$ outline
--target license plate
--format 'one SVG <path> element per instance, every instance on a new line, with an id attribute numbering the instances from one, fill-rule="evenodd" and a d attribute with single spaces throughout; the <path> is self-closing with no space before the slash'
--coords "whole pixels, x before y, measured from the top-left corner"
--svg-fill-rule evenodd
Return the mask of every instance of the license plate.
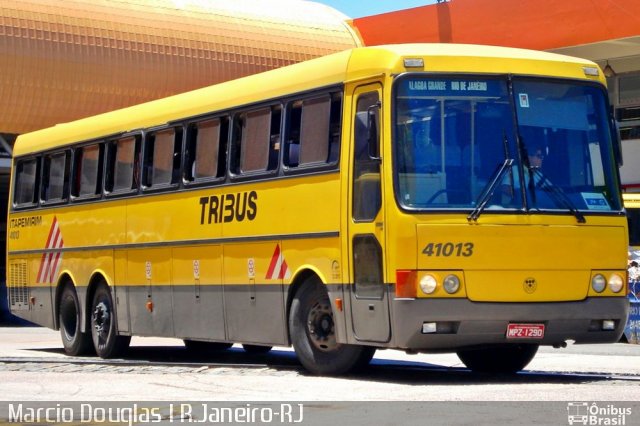
<path id="1" fill-rule="evenodd" d="M 541 339 L 544 337 L 545 325 L 543 324 L 508 324 L 506 335 L 507 339 Z"/>

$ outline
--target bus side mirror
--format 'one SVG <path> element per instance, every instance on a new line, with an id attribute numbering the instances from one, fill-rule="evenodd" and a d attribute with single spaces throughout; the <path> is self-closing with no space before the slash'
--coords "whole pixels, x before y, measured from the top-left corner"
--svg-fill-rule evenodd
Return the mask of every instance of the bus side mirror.
<path id="1" fill-rule="evenodd" d="M 369 107 L 367 111 L 367 130 L 368 152 L 370 159 L 379 161 L 381 160 L 380 151 L 380 140 L 378 119 L 381 105 L 379 101 Z"/>

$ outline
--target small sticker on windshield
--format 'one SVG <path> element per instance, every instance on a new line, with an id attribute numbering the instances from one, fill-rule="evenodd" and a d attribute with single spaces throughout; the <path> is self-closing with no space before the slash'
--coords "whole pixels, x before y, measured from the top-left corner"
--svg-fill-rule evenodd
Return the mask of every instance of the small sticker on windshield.
<path id="1" fill-rule="evenodd" d="M 517 96 L 519 96 L 519 99 L 520 107 L 525 108 L 529 108 L 529 101 L 528 94 L 524 93 L 521 93 Z"/>
<path id="2" fill-rule="evenodd" d="M 611 209 L 604 195 L 600 193 L 585 193 L 581 193 L 581 194 L 584 201 L 586 205 L 589 210 L 605 210 L 609 211 Z"/>

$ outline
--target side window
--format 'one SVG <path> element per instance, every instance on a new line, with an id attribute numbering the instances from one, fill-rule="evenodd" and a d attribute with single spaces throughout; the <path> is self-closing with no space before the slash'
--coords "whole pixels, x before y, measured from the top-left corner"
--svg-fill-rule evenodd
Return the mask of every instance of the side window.
<path id="1" fill-rule="evenodd" d="M 43 169 L 41 191 L 41 199 L 45 202 L 59 202 L 68 198 L 68 188 L 70 165 L 70 151 L 65 151 L 43 156 Z"/>
<path id="2" fill-rule="evenodd" d="M 140 136 L 129 136 L 110 142 L 108 149 L 108 153 L 107 176 L 105 188 L 108 192 L 126 192 L 138 187 L 139 173 Z"/>
<path id="3" fill-rule="evenodd" d="M 275 106 L 251 111 L 237 115 L 234 121 L 232 173 L 240 175 L 271 171 L 276 169 L 278 164 L 278 156 L 280 148 L 280 133 L 281 111 L 280 106 Z"/>
<path id="4" fill-rule="evenodd" d="M 38 158 L 30 158 L 32 159 L 21 160 L 16 162 L 14 180 L 15 178 L 14 195 L 14 205 L 19 206 L 26 206 L 35 204 L 37 201 L 37 189 L 39 185 L 38 179 L 39 173 L 39 165 L 40 163 Z"/>
<path id="5" fill-rule="evenodd" d="M 189 182 L 209 180 L 224 177 L 226 173 L 226 149 L 228 137 L 229 125 L 229 121 L 227 117 L 221 117 L 190 124 L 187 129 L 187 139 L 185 167 L 185 180 Z"/>
<path id="6" fill-rule="evenodd" d="M 180 161 L 182 142 L 182 128 L 173 128 L 150 133 L 146 135 L 145 142 L 144 175 L 144 187 L 153 187 L 164 186 L 178 183 L 180 174 Z"/>
<path id="7" fill-rule="evenodd" d="M 285 163 L 290 168 L 313 165 L 321 165 L 337 162 L 340 144 L 340 130 L 342 98 L 339 93 L 293 102 L 289 107 L 289 114 Z"/>
<path id="8" fill-rule="evenodd" d="M 81 198 L 93 197 L 102 193 L 102 177 L 104 154 L 104 144 L 94 144 L 88 146 L 80 147 L 75 150 L 75 155 L 74 176 L 72 188 L 72 196 Z"/>
<path id="9" fill-rule="evenodd" d="M 380 164 L 379 160 L 370 157 L 370 147 L 379 147 L 379 108 L 374 107 L 379 103 L 378 91 L 364 93 L 358 98 L 356 111 L 354 119 L 354 170 L 353 183 L 354 187 L 353 194 L 353 218 L 357 221 L 373 221 L 381 207 L 381 197 Z"/>

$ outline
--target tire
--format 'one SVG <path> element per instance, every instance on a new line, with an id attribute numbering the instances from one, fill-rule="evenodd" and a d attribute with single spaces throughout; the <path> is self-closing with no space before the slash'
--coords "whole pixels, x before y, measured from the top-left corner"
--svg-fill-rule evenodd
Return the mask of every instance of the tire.
<path id="1" fill-rule="evenodd" d="M 59 304 L 59 325 L 61 337 L 65 353 L 71 356 L 77 356 L 91 353 L 93 348 L 91 334 L 81 332 L 82 317 L 80 304 L 74 286 L 70 283 L 63 286 Z"/>
<path id="2" fill-rule="evenodd" d="M 247 344 L 243 344 L 243 349 L 247 352 L 253 354 L 265 354 L 272 350 L 272 346 L 257 345 Z"/>
<path id="3" fill-rule="evenodd" d="M 365 346 L 341 344 L 336 341 L 332 308 L 328 295 L 323 285 L 317 277 L 312 277 L 305 281 L 295 295 L 291 307 L 289 318 L 289 330 L 292 343 L 298 358 L 302 365 L 310 372 L 317 375 L 339 375 L 367 365 L 375 352 L 375 348 Z"/>
<path id="4" fill-rule="evenodd" d="M 538 349 L 538 345 L 532 344 L 511 344 L 507 345 L 499 345 L 477 349 L 462 350 L 457 352 L 458 357 L 468 368 L 475 372 L 490 373 L 500 373 L 513 374 L 525 368 L 534 357 Z"/>
<path id="5" fill-rule="evenodd" d="M 228 349 L 232 347 L 233 343 L 216 342 L 212 342 L 191 340 L 185 339 L 183 341 L 185 346 L 187 350 L 195 355 L 203 355 L 214 354 Z"/>
<path id="6" fill-rule="evenodd" d="M 105 284 L 101 284 L 97 288 L 93 298 L 91 313 L 91 333 L 94 347 L 97 355 L 103 358 L 114 358 L 120 356 L 125 352 L 129 345 L 131 336 L 119 336 L 117 330 L 117 323 L 114 306 L 109 287 Z"/>

